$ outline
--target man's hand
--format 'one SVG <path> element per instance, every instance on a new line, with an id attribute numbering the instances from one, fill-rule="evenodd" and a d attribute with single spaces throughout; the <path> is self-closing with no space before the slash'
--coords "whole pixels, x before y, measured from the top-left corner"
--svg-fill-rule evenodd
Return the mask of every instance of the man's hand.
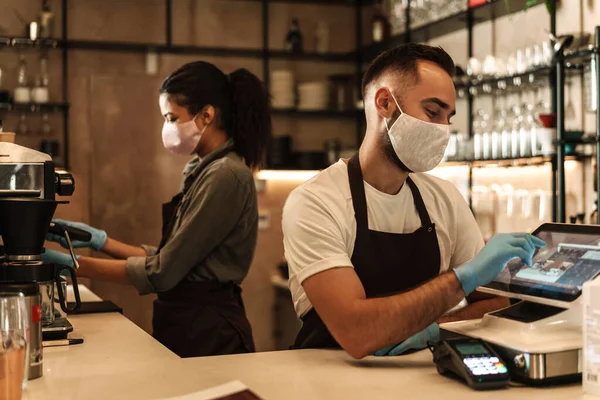
<path id="1" fill-rule="evenodd" d="M 473 292 L 477 287 L 488 284 L 499 274 L 509 261 L 515 258 L 520 258 L 525 264 L 531 265 L 536 248 L 545 247 L 545 242 L 537 237 L 527 234 L 518 233 L 516 234 L 498 234 L 494 236 L 474 259 L 467 263 L 453 270 L 461 284 L 465 294 L 467 296 Z"/>
<path id="2" fill-rule="evenodd" d="M 410 291 L 393 296 L 367 299 L 364 288 L 354 269 L 350 267 L 341 267 L 327 270 L 307 278 L 303 283 L 305 291 L 315 309 L 336 341 L 354 358 L 362 358 L 388 346 L 395 345 L 404 341 L 432 324 L 445 312 L 460 302 L 465 295 L 454 272 L 447 272 Z"/>
<path id="3" fill-rule="evenodd" d="M 440 336 L 440 331 L 438 323 L 433 323 L 422 331 L 412 336 L 399 344 L 385 348 L 374 353 L 375 356 L 396 356 L 401 355 L 410 350 L 420 350 L 426 348 L 429 340 L 435 342 L 439 340 Z"/>

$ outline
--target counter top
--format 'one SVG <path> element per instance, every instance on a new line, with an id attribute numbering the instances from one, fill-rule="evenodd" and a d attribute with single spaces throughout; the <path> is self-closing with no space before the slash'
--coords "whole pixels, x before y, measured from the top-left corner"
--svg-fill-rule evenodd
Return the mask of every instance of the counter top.
<path id="1" fill-rule="evenodd" d="M 395 398 L 428 399 L 441 397 L 445 400 L 481 399 L 492 394 L 472 391 L 463 384 L 438 375 L 428 350 L 401 357 L 387 358 L 369 358 L 359 361 L 353 360 L 342 351 L 320 350 L 285 351 L 215 357 L 180 359 L 157 342 L 149 335 L 119 313 L 80 315 L 68 317 L 75 329 L 70 337 L 84 337 L 85 343 L 80 345 L 44 349 L 44 377 L 30 382 L 23 398 L 29 400 L 58 398 L 62 400 L 81 399 L 162 399 L 192 393 L 238 379 L 264 399 L 388 399 Z M 592 400 L 597 398 L 584 395 L 580 384 L 541 389 L 515 387 L 493 392 L 493 399 L 569 399 Z M 81 297 L 87 301 L 94 300 L 93 294 L 84 289 Z"/>

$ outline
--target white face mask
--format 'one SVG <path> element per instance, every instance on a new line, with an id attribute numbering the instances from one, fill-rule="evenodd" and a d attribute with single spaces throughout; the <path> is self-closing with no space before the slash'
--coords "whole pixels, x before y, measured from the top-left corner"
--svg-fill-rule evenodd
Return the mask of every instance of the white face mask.
<path id="1" fill-rule="evenodd" d="M 207 125 L 200 131 L 195 123 L 196 116 L 192 120 L 182 123 L 164 122 L 162 132 L 162 138 L 164 146 L 166 149 L 175 154 L 189 156 L 195 151 L 202 135 L 206 129 Z"/>
<path id="2" fill-rule="evenodd" d="M 449 125 L 430 123 L 411 116 L 403 112 L 393 94 L 391 95 L 401 114 L 390 128 L 386 120 L 385 122 L 389 137 L 396 154 L 403 164 L 410 170 L 414 172 L 424 172 L 429 171 L 436 167 L 441 161 L 449 141 L 450 135 L 450 129 Z"/>

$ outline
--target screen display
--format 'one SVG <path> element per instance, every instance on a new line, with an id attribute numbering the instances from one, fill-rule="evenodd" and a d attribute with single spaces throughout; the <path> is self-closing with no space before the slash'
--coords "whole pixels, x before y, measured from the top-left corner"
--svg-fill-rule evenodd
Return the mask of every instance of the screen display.
<path id="1" fill-rule="evenodd" d="M 457 343 L 455 346 L 457 351 L 463 356 L 474 355 L 485 355 L 490 354 L 488 350 L 480 343 Z"/>
<path id="2" fill-rule="evenodd" d="M 565 301 L 572 301 L 580 295 L 582 286 L 586 281 L 594 279 L 600 272 L 600 235 L 592 233 L 566 232 L 559 232 L 542 230 L 535 235 L 546 242 L 546 247 L 537 250 L 531 266 L 526 265 L 519 260 L 512 261 L 507 266 L 488 287 L 508 292 L 517 293 Z"/>

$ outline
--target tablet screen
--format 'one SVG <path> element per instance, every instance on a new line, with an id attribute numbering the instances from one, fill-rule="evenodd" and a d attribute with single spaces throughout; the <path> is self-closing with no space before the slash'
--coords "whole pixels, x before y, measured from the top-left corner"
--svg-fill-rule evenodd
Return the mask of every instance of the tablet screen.
<path id="1" fill-rule="evenodd" d="M 512 293 L 518 293 L 564 301 L 572 301 L 580 295 L 583 284 L 587 281 L 595 278 L 600 272 L 600 234 L 592 233 L 558 231 L 542 229 L 533 234 L 546 242 L 546 247 L 537 250 L 531 266 L 526 265 L 519 260 L 512 261 L 507 266 L 488 287 Z M 576 225 L 569 228 L 558 228 L 570 230 L 576 229 Z"/>

